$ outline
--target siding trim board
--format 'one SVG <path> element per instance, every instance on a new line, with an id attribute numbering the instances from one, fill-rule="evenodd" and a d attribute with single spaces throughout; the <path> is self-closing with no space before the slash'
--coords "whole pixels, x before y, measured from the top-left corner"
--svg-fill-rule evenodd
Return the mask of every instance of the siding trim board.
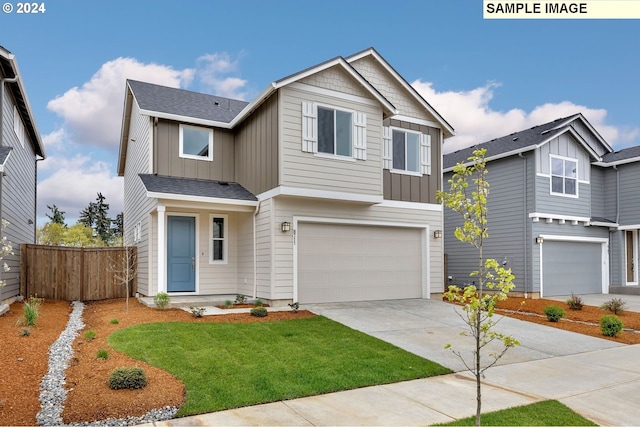
<path id="1" fill-rule="evenodd" d="M 285 196 L 292 196 L 313 198 L 333 200 L 340 200 L 360 203 L 373 204 L 377 204 L 383 202 L 382 196 L 350 193 L 325 190 L 321 190 L 306 188 L 283 186 L 279 186 L 279 187 L 257 195 L 258 200 L 260 201 L 282 195 Z"/>

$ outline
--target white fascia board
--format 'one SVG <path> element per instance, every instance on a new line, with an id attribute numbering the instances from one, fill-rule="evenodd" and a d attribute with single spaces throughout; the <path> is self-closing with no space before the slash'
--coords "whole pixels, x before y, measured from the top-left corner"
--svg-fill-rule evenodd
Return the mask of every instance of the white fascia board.
<path id="1" fill-rule="evenodd" d="M 492 156 L 485 158 L 486 162 L 487 162 L 520 154 L 521 153 L 534 150 L 538 148 L 538 145 L 532 145 L 507 152 L 502 153 Z M 455 166 L 443 169 L 443 173 L 452 172 Z M 465 162 L 463 166 L 468 167 L 472 165 L 472 162 Z"/>
<path id="2" fill-rule="evenodd" d="M 537 218 L 552 219 L 559 220 L 572 221 L 585 222 L 590 223 L 590 217 L 583 217 L 566 215 L 562 215 L 547 213 L 533 212 L 528 214 L 529 218 Z"/>
<path id="3" fill-rule="evenodd" d="M 455 131 L 433 107 L 401 76 L 385 59 L 381 57 L 375 49 L 368 49 L 360 53 L 346 58 L 349 63 L 370 55 L 390 74 L 404 87 L 419 104 L 440 122 L 440 126 L 448 132 L 450 137 L 455 135 Z"/>
<path id="4" fill-rule="evenodd" d="M 622 231 L 631 230 L 636 230 L 640 229 L 640 224 L 632 224 L 630 225 L 626 225 L 618 226 L 618 230 Z"/>
<path id="5" fill-rule="evenodd" d="M 412 202 L 389 200 L 384 200 L 375 206 L 384 207 L 404 209 L 412 209 L 417 210 L 443 212 L 443 205 L 439 204 L 425 203 Z"/>
<path id="6" fill-rule="evenodd" d="M 310 85 L 308 84 L 297 82 L 295 82 L 288 85 L 291 88 L 310 93 L 323 95 L 350 101 L 362 104 L 374 106 L 379 106 L 379 103 L 372 99 L 333 90 Z"/>
<path id="7" fill-rule="evenodd" d="M 605 222 L 595 221 L 590 221 L 590 225 L 593 226 L 607 227 L 609 228 L 618 229 L 619 225 L 620 224 L 614 223 Z"/>
<path id="8" fill-rule="evenodd" d="M 239 123 L 243 121 L 245 117 L 246 117 L 267 99 L 277 88 L 275 83 L 271 83 L 252 101 L 247 105 L 243 109 L 229 124 L 229 128 L 233 128 Z"/>
<path id="9" fill-rule="evenodd" d="M 423 125 L 439 129 L 441 129 L 442 124 L 428 120 L 411 117 L 407 116 L 400 115 L 396 115 L 389 118 L 392 119 L 399 120 L 411 123 Z"/>
<path id="10" fill-rule="evenodd" d="M 280 186 L 266 192 L 262 193 L 257 196 L 258 200 L 261 201 L 279 196 L 288 196 L 303 197 L 319 199 L 337 200 L 370 204 L 378 204 L 383 202 L 383 195 L 371 195 L 343 192 L 294 187 Z"/>
<path id="11" fill-rule="evenodd" d="M 7 162 L 9 159 L 11 155 L 12 151 L 9 151 L 9 152 L 6 157 L 4 162 L 0 164 L 0 173 L 3 173 L 4 171 L 4 167 Z"/>
<path id="12" fill-rule="evenodd" d="M 612 167 L 631 163 L 640 162 L 640 157 L 635 157 L 631 158 L 627 158 L 612 162 L 601 162 L 603 161 L 591 163 L 593 164 L 593 165 L 605 167 Z"/>
<path id="13" fill-rule="evenodd" d="M 234 206 L 243 206 L 254 207 L 258 206 L 258 201 L 232 199 L 209 197 L 167 193 L 147 192 L 147 197 L 150 198 L 175 201 L 190 202 L 204 204 L 216 204 Z"/>
<path id="14" fill-rule="evenodd" d="M 227 129 L 231 129 L 232 127 L 231 123 L 222 122 L 203 119 L 167 113 L 160 112 L 149 110 L 141 109 L 139 114 L 170 120 L 183 122 L 191 124 L 196 124 L 205 126 L 222 128 Z"/>

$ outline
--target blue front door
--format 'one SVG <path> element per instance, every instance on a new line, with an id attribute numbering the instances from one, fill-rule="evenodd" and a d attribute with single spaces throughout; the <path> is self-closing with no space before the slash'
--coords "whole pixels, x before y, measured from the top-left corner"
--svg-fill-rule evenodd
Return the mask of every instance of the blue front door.
<path id="1" fill-rule="evenodd" d="M 167 292 L 195 292 L 195 271 L 196 267 L 195 256 L 195 218 L 186 216 L 168 216 L 167 223 L 168 232 L 167 249 Z"/>

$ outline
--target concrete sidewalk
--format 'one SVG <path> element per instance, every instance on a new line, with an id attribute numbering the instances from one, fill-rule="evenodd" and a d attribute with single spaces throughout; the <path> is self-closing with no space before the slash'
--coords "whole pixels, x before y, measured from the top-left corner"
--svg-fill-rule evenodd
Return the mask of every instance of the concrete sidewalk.
<path id="1" fill-rule="evenodd" d="M 428 425 L 475 415 L 475 384 L 473 376 L 464 370 L 462 363 L 444 346 L 450 342 L 456 349 L 469 354 L 473 339 L 459 336 L 465 325 L 453 311 L 453 306 L 433 299 L 315 305 L 302 307 L 384 340 L 453 369 L 457 373 L 448 375 L 284 401 L 153 423 L 157 426 L 222 425 Z M 483 413 L 547 399 L 556 399 L 600 425 L 637 425 L 640 418 L 640 406 L 636 403 L 640 388 L 640 346 L 629 346 L 504 317 L 497 330 L 515 336 L 522 344 L 509 350 L 496 366 L 486 371 L 483 387 Z M 625 302 L 634 299 L 623 295 Z"/>

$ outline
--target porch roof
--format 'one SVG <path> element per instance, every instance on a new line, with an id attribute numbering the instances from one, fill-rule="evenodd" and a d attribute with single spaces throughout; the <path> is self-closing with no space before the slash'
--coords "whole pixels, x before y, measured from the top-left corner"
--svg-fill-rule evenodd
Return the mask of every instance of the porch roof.
<path id="1" fill-rule="evenodd" d="M 194 201 L 203 200 L 200 198 L 207 198 L 213 201 L 223 199 L 228 200 L 228 203 L 249 204 L 257 204 L 258 198 L 239 184 L 234 182 L 188 178 L 173 177 L 151 174 L 140 174 L 139 176 L 149 194 L 159 198 L 174 198 L 179 195 L 182 200 L 188 200 L 192 197 Z"/>

